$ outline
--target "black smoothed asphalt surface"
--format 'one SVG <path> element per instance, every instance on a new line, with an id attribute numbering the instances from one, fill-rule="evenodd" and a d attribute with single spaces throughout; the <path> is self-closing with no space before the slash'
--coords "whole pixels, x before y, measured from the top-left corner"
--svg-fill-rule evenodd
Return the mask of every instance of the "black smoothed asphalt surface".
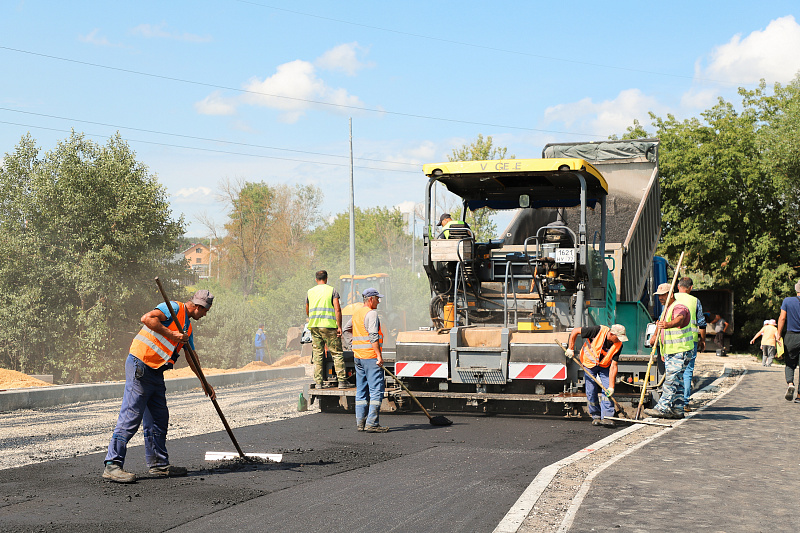
<path id="1" fill-rule="evenodd" d="M 101 479 L 103 453 L 0 471 L 0 531 L 78 531 L 85 533 L 100 531 L 256 531 L 437 531 L 492 531 L 540 469 L 608 435 L 611 430 L 591 426 L 588 421 L 515 416 L 446 415 L 455 423 L 448 427 L 431 426 L 423 414 L 382 415 L 381 422 L 392 427 L 392 432 L 377 435 L 355 431 L 353 414 L 317 414 L 234 430 L 244 452 L 284 453 L 284 462 L 248 466 L 232 461 L 219 466 L 204 461 L 205 451 L 230 451 L 234 449 L 225 431 L 167 442 L 172 463 L 190 468 L 188 478 L 156 479 L 146 475 L 143 446 L 130 448 L 125 468 L 141 476 L 137 483 L 126 486 Z"/>

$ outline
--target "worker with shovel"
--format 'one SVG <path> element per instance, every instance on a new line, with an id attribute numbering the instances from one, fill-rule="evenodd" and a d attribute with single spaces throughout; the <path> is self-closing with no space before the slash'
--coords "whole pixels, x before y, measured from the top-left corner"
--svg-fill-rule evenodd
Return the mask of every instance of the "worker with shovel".
<path id="1" fill-rule="evenodd" d="M 162 477 L 186 476 L 186 468 L 170 465 L 166 446 L 166 439 L 169 417 L 165 394 L 164 371 L 172 368 L 179 356 L 179 351 L 186 343 L 194 349 L 191 319 L 198 320 L 205 316 L 213 303 L 213 295 L 207 290 L 199 290 L 186 303 L 171 301 L 172 313 L 164 302 L 140 318 L 143 326 L 132 342 L 125 365 L 126 381 L 120 414 L 109 444 L 102 477 L 118 483 L 134 483 L 137 475 L 123 470 L 128 442 L 138 430 L 140 424 L 144 424 L 145 457 L 151 475 Z M 216 394 L 210 385 L 204 386 L 204 392 L 213 399 Z M 199 374 L 191 358 L 186 357 L 194 373 Z M 172 314 L 177 320 L 170 320 Z"/>
<path id="2" fill-rule="evenodd" d="M 373 433 L 386 433 L 390 428 L 379 425 L 379 413 L 385 388 L 382 351 L 383 335 L 377 309 L 380 300 L 383 296 L 375 288 L 367 288 L 362 294 L 365 304 L 355 311 L 351 319 L 345 326 L 344 331 L 352 333 L 352 345 L 356 374 L 356 392 L 355 411 L 358 431 L 365 431 Z"/>
<path id="3" fill-rule="evenodd" d="M 598 426 L 615 427 L 615 421 L 609 418 L 615 417 L 615 407 L 610 398 L 613 394 L 618 368 L 618 358 L 624 342 L 628 340 L 624 326 L 620 324 L 615 324 L 610 327 L 604 326 L 598 326 L 574 328 L 570 334 L 566 355 L 570 358 L 574 357 L 575 342 L 579 334 L 585 339 L 580 352 L 580 359 L 586 373 L 600 380 L 602 388 L 588 375 L 585 380 L 585 386 L 589 411 L 592 418 L 592 424 Z"/>

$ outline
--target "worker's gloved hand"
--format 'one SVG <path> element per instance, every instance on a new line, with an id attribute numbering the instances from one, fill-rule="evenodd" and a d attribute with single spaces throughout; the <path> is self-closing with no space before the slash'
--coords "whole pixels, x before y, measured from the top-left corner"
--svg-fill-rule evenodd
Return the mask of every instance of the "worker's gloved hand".
<path id="1" fill-rule="evenodd" d="M 567 348 L 565 352 L 568 357 L 573 357 L 574 355 L 574 350 L 570 348 Z"/>
<path id="2" fill-rule="evenodd" d="M 610 398 L 613 394 L 614 392 L 614 388 L 612 387 L 608 387 L 605 392 L 606 396 Z"/>

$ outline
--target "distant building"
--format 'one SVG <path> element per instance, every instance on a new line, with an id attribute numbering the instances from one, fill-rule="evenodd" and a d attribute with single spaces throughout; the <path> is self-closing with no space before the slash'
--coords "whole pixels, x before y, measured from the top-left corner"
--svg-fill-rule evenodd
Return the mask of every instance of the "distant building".
<path id="1" fill-rule="evenodd" d="M 210 268 L 212 251 L 209 246 L 202 243 L 197 243 L 192 245 L 181 253 L 190 266 L 194 274 L 200 279 L 205 279 L 210 277 Z"/>

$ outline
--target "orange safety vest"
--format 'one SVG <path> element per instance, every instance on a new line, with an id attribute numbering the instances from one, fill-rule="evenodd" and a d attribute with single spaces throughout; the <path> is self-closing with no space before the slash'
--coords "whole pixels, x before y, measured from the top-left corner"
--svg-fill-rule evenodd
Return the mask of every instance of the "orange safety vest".
<path id="1" fill-rule="evenodd" d="M 590 345 L 585 344 L 581 349 L 580 355 L 582 364 L 588 368 L 592 368 L 598 366 L 605 368 L 610 367 L 613 357 L 621 351 L 623 345 L 621 341 L 614 342 L 607 352 L 603 349 L 607 336 L 611 328 L 602 325 L 600 331 Z"/>
<path id="2" fill-rule="evenodd" d="M 364 305 L 355 311 L 352 317 L 352 325 L 353 331 L 352 346 L 355 357 L 361 359 L 373 359 L 378 358 L 369 339 L 369 333 L 366 328 L 364 322 L 366 315 L 371 310 L 368 306 Z M 383 337 L 382 328 L 379 325 L 379 344 L 382 349 Z"/>
<path id="3" fill-rule="evenodd" d="M 152 368 L 157 369 L 167 363 L 174 363 L 177 359 L 177 354 L 183 343 L 176 343 L 144 325 L 131 343 L 130 353 Z M 192 327 L 185 304 L 177 301 L 179 307 L 176 317 L 176 321 L 171 322 L 167 329 L 174 331 L 182 331 L 191 336 L 192 332 Z M 179 327 L 176 322 L 180 322 L 182 317 L 182 322 Z"/>

